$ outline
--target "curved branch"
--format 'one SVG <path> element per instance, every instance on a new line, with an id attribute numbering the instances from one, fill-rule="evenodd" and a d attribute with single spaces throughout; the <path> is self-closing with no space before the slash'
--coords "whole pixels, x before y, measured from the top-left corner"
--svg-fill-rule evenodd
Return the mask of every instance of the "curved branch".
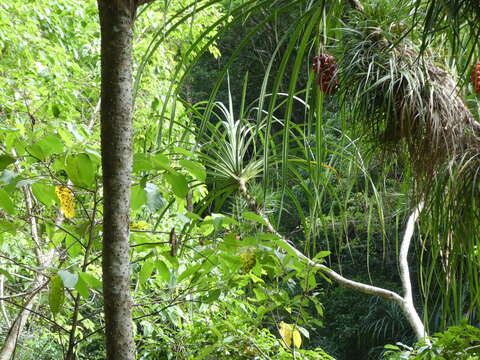
<path id="1" fill-rule="evenodd" d="M 415 225 L 424 206 L 423 201 L 420 201 L 416 208 L 410 216 L 408 220 L 403 240 L 401 244 L 399 256 L 399 263 L 400 277 L 403 289 L 404 296 L 403 297 L 403 301 L 400 305 L 404 311 L 404 313 L 412 327 L 418 339 L 426 338 L 425 328 L 422 321 L 418 315 L 417 311 L 415 309 L 413 301 L 413 295 L 409 269 L 408 260 L 408 254 Z"/>
<path id="2" fill-rule="evenodd" d="M 401 281 L 405 293 L 404 297 L 390 290 L 359 282 L 348 279 L 339 274 L 325 265 L 317 263 L 305 255 L 293 246 L 290 241 L 281 235 L 273 226 L 267 216 L 263 214 L 256 202 L 248 192 L 244 179 L 239 179 L 239 189 L 241 194 L 247 201 L 251 209 L 265 221 L 268 231 L 276 235 L 293 252 L 303 261 L 309 265 L 319 270 L 325 275 L 339 284 L 363 293 L 382 297 L 393 301 L 399 305 L 419 340 L 427 336 L 424 326 L 414 306 L 407 258 L 409 248 L 413 234 L 415 224 L 423 207 L 423 202 L 421 202 L 410 216 L 407 225 L 401 247 L 400 257 Z"/>

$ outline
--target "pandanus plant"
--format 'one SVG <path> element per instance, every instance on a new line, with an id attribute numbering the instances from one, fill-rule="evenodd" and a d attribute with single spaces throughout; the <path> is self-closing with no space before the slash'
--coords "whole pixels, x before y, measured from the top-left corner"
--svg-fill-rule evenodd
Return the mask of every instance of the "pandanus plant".
<path id="1" fill-rule="evenodd" d="M 326 110 L 334 107 L 348 130 L 358 130 L 371 149 L 393 154 L 401 159 L 405 177 L 413 178 L 409 193 L 412 201 L 425 202 L 421 226 L 424 237 L 425 263 L 421 284 L 426 298 L 441 294 L 445 307 L 444 315 L 457 322 L 464 312 L 478 319 L 478 254 L 479 241 L 480 223 L 478 214 L 479 194 L 478 178 L 479 136 L 478 115 L 475 111 L 476 100 L 466 97 L 459 87 L 474 59 L 478 58 L 478 35 L 480 31 L 480 12 L 477 0 L 432 1 L 426 0 L 398 1 L 347 0 L 336 2 L 292 0 L 288 1 L 251 0 L 230 8 L 225 18 L 217 24 L 225 27 L 210 38 L 215 42 L 221 35 L 253 14 L 260 14 L 258 23 L 242 38 L 213 87 L 203 124 L 210 122 L 211 109 L 222 107 L 214 101 L 228 69 L 245 46 L 263 29 L 294 12 L 288 31 L 276 38 L 278 45 L 265 69 L 265 79 L 260 89 L 259 114 L 266 112 L 265 131 L 269 135 L 281 88 L 286 86 L 287 97 L 284 108 L 281 160 L 283 174 L 288 163 L 294 114 L 294 99 L 300 85 L 305 94 L 304 101 L 316 109 L 316 115 L 307 115 L 306 128 L 313 129 L 324 121 Z M 258 175 L 261 168 L 260 159 L 247 156 L 257 134 L 242 120 L 234 120 L 233 111 L 223 107 L 224 119 L 220 126 L 224 130 L 219 139 L 230 142 L 208 152 L 209 143 L 205 144 L 206 153 L 212 154 L 211 169 L 218 175 L 234 179 L 238 186 Z M 306 84 L 299 81 L 302 72 L 307 72 L 311 65 L 309 59 L 327 44 L 337 58 L 339 86 L 332 101 L 316 95 L 319 88 L 312 88 L 313 76 Z M 159 34 L 188 21 L 187 11 L 181 11 L 160 29 Z M 217 3 L 217 1 L 194 2 L 199 9 Z M 196 42 L 188 51 L 201 53 Z M 467 306 L 462 305 L 463 294 L 469 294 Z M 178 82 L 179 66 L 173 85 Z M 264 155 L 263 168 L 269 166 Z M 436 51 L 433 47 L 443 48 L 447 51 Z M 414 210 L 413 223 L 419 214 Z M 439 289 L 433 295 L 429 288 Z M 315 139 L 322 141 L 320 132 Z M 204 34 L 212 34 L 213 27 Z"/>

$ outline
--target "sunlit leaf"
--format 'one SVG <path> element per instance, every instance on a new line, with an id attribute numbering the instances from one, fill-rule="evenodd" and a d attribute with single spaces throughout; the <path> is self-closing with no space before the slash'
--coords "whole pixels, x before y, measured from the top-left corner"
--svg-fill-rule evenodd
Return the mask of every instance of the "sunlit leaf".
<path id="1" fill-rule="evenodd" d="M 185 176 L 177 172 L 171 171 L 165 174 L 166 179 L 171 186 L 175 195 L 181 198 L 185 198 L 187 196 L 189 188 L 188 189 L 188 184 L 185 178 Z"/>
<path id="2" fill-rule="evenodd" d="M 136 185 L 132 187 L 131 192 L 131 209 L 134 210 L 138 210 L 141 206 L 146 204 L 147 202 L 147 195 L 144 188 L 140 185 Z"/>
<path id="3" fill-rule="evenodd" d="M 252 212 L 244 212 L 242 215 L 245 219 L 262 224 L 266 226 L 267 226 L 267 222 L 260 216 Z"/>
<path id="4" fill-rule="evenodd" d="M 145 283 L 150 277 L 151 276 L 154 269 L 154 265 L 156 265 L 151 261 L 145 261 L 139 273 L 139 281 L 141 285 L 145 284 Z"/>
<path id="5" fill-rule="evenodd" d="M 32 192 L 36 199 L 42 203 L 47 206 L 52 206 L 58 203 L 59 198 L 58 198 L 56 194 L 55 187 L 53 186 L 37 182 L 31 185 Z"/>
<path id="6" fill-rule="evenodd" d="M 76 273 L 72 273 L 66 270 L 59 270 L 58 273 L 63 282 L 64 287 L 69 288 L 73 288 L 77 284 L 79 277 L 80 276 Z"/>
<path id="7" fill-rule="evenodd" d="M 15 213 L 15 209 L 14 204 L 10 198 L 9 194 L 4 190 L 2 189 L 0 189 L 0 208 L 4 209 L 7 213 L 12 215 L 13 214 Z"/>

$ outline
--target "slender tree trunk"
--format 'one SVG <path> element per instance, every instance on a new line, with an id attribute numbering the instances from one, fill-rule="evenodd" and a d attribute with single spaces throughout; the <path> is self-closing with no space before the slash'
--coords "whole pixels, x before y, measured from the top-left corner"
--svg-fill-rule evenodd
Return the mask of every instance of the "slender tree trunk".
<path id="1" fill-rule="evenodd" d="M 4 301 L 0 300 L 0 306 L 3 317 L 6 324 L 10 327 L 11 325 L 11 323 L 6 310 L 5 306 Z M 3 298 L 4 294 L 4 275 L 0 275 L 0 298 Z M 0 261 L 0 266 L 2 265 Z"/>
<path id="2" fill-rule="evenodd" d="M 101 31 L 101 143 L 103 178 L 104 207 L 103 212 L 103 286 L 107 360 L 133 360 L 135 356 L 135 348 L 132 327 L 130 283 L 129 231 L 132 155 L 132 41 L 136 4 L 134 0 L 98 0 Z"/>
<path id="3" fill-rule="evenodd" d="M 81 297 L 78 292 L 74 300 L 74 307 L 73 314 L 71 320 L 71 326 L 67 351 L 66 353 L 65 360 L 75 360 L 76 356 L 75 352 L 76 336 L 76 331 L 78 323 L 78 318 L 80 311 L 80 305 Z M 86 272 L 88 265 L 89 257 L 91 249 L 93 245 L 94 239 L 94 231 L 96 224 L 97 202 L 97 192 L 95 192 L 93 203 L 94 203 L 89 229 L 89 233 L 88 242 L 85 250 L 83 262 L 81 269 L 82 272 Z"/>
<path id="4" fill-rule="evenodd" d="M 18 338 L 22 333 L 31 311 L 35 304 L 37 297 L 41 290 L 41 288 L 47 279 L 41 273 L 37 273 L 31 287 L 38 290 L 29 295 L 22 308 L 12 323 L 6 336 L 2 347 L 0 350 L 0 360 L 10 360 L 14 354 L 17 344 Z M 52 263 L 54 256 L 54 251 L 51 250 L 45 254 L 42 253 L 40 246 L 41 240 L 38 231 L 37 222 L 33 210 L 33 201 L 29 186 L 25 186 L 23 189 L 27 213 L 29 221 L 32 239 L 34 243 L 38 266 L 44 268 L 48 268 Z"/>
<path id="5" fill-rule="evenodd" d="M 34 305 L 36 298 L 37 294 L 36 293 L 29 296 L 29 297 L 16 317 L 7 334 L 2 348 L 0 351 L 0 360 L 10 360 L 15 352 L 16 346 L 18 339 L 21 334 L 29 316 L 30 312 Z"/>

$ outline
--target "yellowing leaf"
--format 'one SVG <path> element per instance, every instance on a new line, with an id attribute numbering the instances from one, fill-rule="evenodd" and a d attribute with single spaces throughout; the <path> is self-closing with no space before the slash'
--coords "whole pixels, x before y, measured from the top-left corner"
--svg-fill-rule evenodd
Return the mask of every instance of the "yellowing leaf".
<path id="1" fill-rule="evenodd" d="M 291 324 L 288 324 L 282 321 L 279 325 L 279 332 L 285 344 L 289 347 L 291 346 L 292 342 L 292 328 Z"/>
<path id="2" fill-rule="evenodd" d="M 300 348 L 302 343 L 302 338 L 300 332 L 296 329 L 294 329 L 293 332 L 293 341 L 294 345 L 296 348 Z"/>
<path id="3" fill-rule="evenodd" d="M 284 343 L 287 347 L 291 347 L 292 345 L 297 348 L 300 348 L 302 343 L 302 338 L 300 332 L 296 329 L 295 325 L 286 323 L 282 321 L 279 325 L 279 332 L 284 342 Z"/>
<path id="4" fill-rule="evenodd" d="M 55 192 L 60 201 L 60 207 L 62 212 L 66 218 L 73 218 L 75 215 L 75 203 L 73 193 L 68 187 L 64 186 L 56 186 L 55 188 Z"/>
<path id="5" fill-rule="evenodd" d="M 135 230 L 146 230 L 149 228 L 149 224 L 145 221 L 139 221 L 137 222 L 131 222 L 130 225 L 130 229 Z"/>

